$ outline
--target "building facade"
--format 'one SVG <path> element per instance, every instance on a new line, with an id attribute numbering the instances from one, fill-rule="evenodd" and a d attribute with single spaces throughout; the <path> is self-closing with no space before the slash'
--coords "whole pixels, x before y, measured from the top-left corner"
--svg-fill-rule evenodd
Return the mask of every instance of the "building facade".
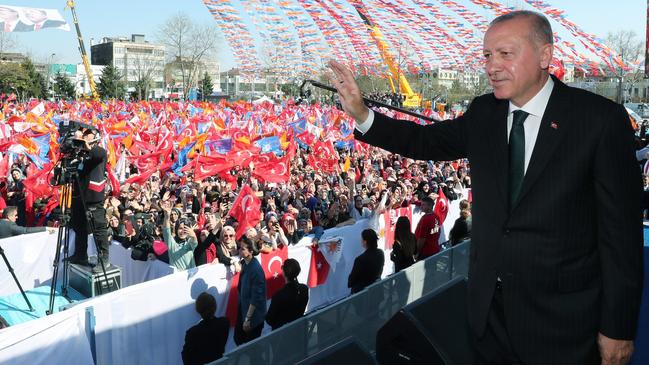
<path id="1" fill-rule="evenodd" d="M 101 43 L 91 45 L 91 65 L 113 65 L 126 80 L 128 92 L 134 93 L 145 84 L 148 84 L 146 95 L 140 95 L 143 99 L 154 98 L 162 98 L 164 90 L 164 77 L 165 49 L 164 45 L 146 42 L 144 35 L 133 34 L 130 38 L 103 38 Z"/>

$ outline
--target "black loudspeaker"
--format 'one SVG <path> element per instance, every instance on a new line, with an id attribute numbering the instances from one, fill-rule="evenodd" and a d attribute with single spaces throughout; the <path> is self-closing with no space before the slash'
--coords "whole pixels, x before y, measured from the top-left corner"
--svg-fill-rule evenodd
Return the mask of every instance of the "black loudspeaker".
<path id="1" fill-rule="evenodd" d="M 469 335 L 466 310 L 467 294 L 467 287 L 466 280 L 462 278 L 456 278 L 438 289 L 404 307 L 391 318 L 377 333 L 376 348 L 376 358 L 380 364 L 428 364 L 459 365 L 474 364 L 473 351 Z"/>
<path id="2" fill-rule="evenodd" d="M 370 354 L 353 337 L 349 337 L 297 363 L 297 365 L 321 365 L 342 364 L 365 365 L 375 365 L 376 363 Z"/>

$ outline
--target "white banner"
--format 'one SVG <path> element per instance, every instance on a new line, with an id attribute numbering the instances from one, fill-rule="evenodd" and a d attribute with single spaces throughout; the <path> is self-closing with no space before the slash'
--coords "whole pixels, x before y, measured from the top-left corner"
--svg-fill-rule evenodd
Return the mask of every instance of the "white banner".
<path id="1" fill-rule="evenodd" d="M 0 364 L 15 365 L 56 364 L 93 364 L 91 349 L 86 333 L 85 318 L 85 312 L 82 308 L 69 310 L 36 320 L 0 330 Z"/>
<path id="2" fill-rule="evenodd" d="M 9 32 L 24 32 L 39 31 L 46 28 L 53 28 L 67 31 L 71 30 L 69 26 L 61 15 L 58 10 L 54 9 L 32 8 L 4 5 L 0 5 L 0 31 Z"/>

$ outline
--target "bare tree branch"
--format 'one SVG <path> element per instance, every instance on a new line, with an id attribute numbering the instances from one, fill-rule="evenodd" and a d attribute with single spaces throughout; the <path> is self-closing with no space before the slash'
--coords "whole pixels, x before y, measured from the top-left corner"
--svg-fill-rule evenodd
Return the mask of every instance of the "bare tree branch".
<path id="1" fill-rule="evenodd" d="M 174 63 L 179 68 L 182 80 L 183 97 L 186 99 L 191 88 L 197 84 L 199 76 L 199 69 L 203 60 L 207 57 L 211 56 L 216 50 L 219 40 L 218 34 L 216 28 L 210 25 L 195 25 L 187 15 L 179 13 L 166 21 L 158 30 L 158 37 L 161 43 L 165 44 L 169 57 L 169 61 Z"/>

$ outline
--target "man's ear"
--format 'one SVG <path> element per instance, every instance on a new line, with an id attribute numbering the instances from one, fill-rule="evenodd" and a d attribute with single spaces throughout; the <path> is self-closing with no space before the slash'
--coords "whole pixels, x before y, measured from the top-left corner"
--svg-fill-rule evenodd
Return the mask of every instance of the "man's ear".
<path id="1" fill-rule="evenodd" d="M 541 69 L 548 70 L 553 58 L 553 45 L 548 43 L 548 44 L 541 45 L 539 50 L 540 54 L 540 63 L 539 65 Z"/>

